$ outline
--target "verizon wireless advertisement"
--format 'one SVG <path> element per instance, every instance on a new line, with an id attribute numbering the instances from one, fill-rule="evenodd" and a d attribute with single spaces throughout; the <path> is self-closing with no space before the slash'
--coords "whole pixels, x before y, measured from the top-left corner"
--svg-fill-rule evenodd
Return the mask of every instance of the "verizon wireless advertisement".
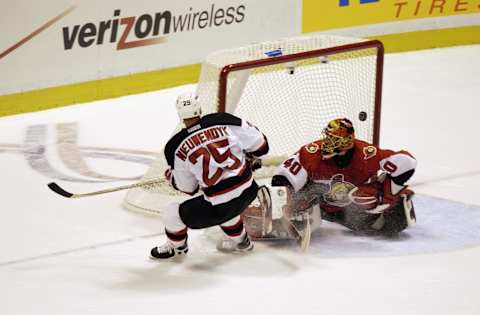
<path id="1" fill-rule="evenodd" d="M 301 31 L 301 2 L 292 0 L 285 1 L 265 0 L 229 0 L 201 1 L 197 0 L 169 1 L 126 0 L 76 1 L 51 0 L 47 2 L 33 2 L 26 0 L 19 0 L 14 3 L 0 3 L 0 27 L 8 32 L 0 37 L 0 72 L 5 79 L 0 83 L 0 94 L 8 94 L 80 82 L 201 63 L 207 54 L 218 49 L 230 48 L 257 42 L 298 35 Z"/>

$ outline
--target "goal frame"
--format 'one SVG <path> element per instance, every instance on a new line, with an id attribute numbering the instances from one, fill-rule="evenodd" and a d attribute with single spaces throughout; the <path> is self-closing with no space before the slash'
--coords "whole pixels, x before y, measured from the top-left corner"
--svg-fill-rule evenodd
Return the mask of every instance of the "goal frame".
<path id="1" fill-rule="evenodd" d="M 251 73 L 255 73 L 255 68 L 285 64 L 286 71 L 298 63 L 301 68 L 304 60 L 319 58 L 318 62 L 334 63 L 337 59 L 334 55 L 340 55 L 338 60 L 347 59 L 368 57 L 368 75 L 361 75 L 353 80 L 353 84 L 367 82 L 368 100 L 364 100 L 368 106 L 369 113 L 373 112 L 373 117 L 370 115 L 366 141 L 378 146 L 380 139 L 380 131 L 384 54 L 384 47 L 381 41 L 325 35 L 325 43 L 321 35 L 292 38 L 287 38 L 276 41 L 259 43 L 237 48 L 218 51 L 208 55 L 204 62 L 197 87 L 197 93 L 204 90 L 203 105 L 206 113 L 217 112 L 235 111 L 243 94 Z M 131 189 L 124 199 L 124 207 L 131 211 L 139 212 L 145 214 L 160 214 L 165 205 L 171 202 L 178 202 L 183 197 L 167 185 L 158 185 L 150 189 L 138 188 Z M 263 168 L 255 172 L 255 177 L 259 180 L 264 180 L 270 177 L 275 168 L 287 158 L 283 151 L 263 159 Z M 152 164 L 144 176 L 143 181 L 161 178 L 166 163 L 161 157 Z M 278 48 L 282 49 L 285 54 L 272 57 L 268 56 L 264 53 Z M 356 99 L 352 99 L 353 104 L 342 102 L 342 106 L 347 108 L 357 105 Z M 348 87 L 349 76 L 342 78 Z M 231 58 L 229 54 L 239 52 Z M 358 50 L 359 54 L 351 54 Z M 376 58 L 371 63 L 370 58 Z M 222 57 L 226 59 L 223 63 Z M 180 123 L 177 128 L 181 127 Z"/>
<path id="2" fill-rule="evenodd" d="M 327 56 L 334 53 L 337 54 L 357 50 L 373 48 L 377 48 L 376 69 L 375 100 L 375 111 L 373 127 L 373 145 L 379 145 L 380 137 L 381 108 L 382 96 L 383 73 L 384 57 L 384 47 L 381 41 L 377 40 L 371 40 L 362 42 L 355 43 L 326 48 L 318 49 L 309 51 L 260 59 L 231 64 L 224 66 L 220 72 L 219 78 L 218 97 L 218 112 L 225 112 L 226 108 L 228 79 L 229 74 L 236 71 L 246 70 L 261 66 L 266 66 L 298 60 L 316 57 Z"/>

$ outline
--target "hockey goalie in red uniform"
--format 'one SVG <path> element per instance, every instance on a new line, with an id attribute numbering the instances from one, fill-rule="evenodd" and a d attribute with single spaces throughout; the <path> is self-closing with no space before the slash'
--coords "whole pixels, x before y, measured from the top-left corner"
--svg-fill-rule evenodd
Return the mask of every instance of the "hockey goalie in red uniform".
<path id="1" fill-rule="evenodd" d="M 363 141 L 356 139 L 352 122 L 346 118 L 331 120 L 323 131 L 323 138 L 304 146 L 277 168 L 272 179 L 271 186 L 286 186 L 288 198 L 283 210 L 283 219 L 294 220 L 301 213 L 319 206 L 322 219 L 341 224 L 354 231 L 381 233 L 385 235 L 394 235 L 414 224 L 416 220 L 412 200 L 413 193 L 405 184 L 413 175 L 417 163 L 411 154 L 406 151 L 385 150 Z M 260 234 L 252 231 L 252 235 L 262 238 Z"/>

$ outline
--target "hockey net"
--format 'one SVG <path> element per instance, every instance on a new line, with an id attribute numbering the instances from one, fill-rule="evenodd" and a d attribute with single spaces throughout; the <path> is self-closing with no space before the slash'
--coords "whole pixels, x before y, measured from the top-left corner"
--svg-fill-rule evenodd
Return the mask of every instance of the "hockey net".
<path id="1" fill-rule="evenodd" d="M 378 144 L 379 138 L 383 60 L 383 45 L 379 41 L 323 35 L 290 38 L 254 44 L 239 48 L 223 50 L 210 54 L 203 63 L 197 90 L 204 114 L 225 111 L 236 115 L 254 124 L 267 136 L 270 146 L 269 156 L 264 160 L 265 167 L 255 173 L 256 178 L 268 178 L 276 165 L 295 152 L 303 145 L 320 137 L 322 130 L 330 119 L 347 116 L 354 124 L 357 138 Z M 127 209 L 146 213 L 159 214 L 167 203 L 183 197 L 164 184 L 153 187 L 131 189 L 124 198 L 124 205 Z M 161 151 L 158 158 L 151 166 L 142 180 L 163 177 L 166 165 Z"/>

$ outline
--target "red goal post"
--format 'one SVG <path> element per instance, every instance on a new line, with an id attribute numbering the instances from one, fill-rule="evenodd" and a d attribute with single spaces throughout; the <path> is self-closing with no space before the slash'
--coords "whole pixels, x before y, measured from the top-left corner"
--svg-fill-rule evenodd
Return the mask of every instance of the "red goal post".
<path id="1" fill-rule="evenodd" d="M 373 144 L 378 145 L 380 137 L 379 131 L 380 129 L 382 92 L 384 53 L 384 47 L 381 41 L 374 40 L 359 42 L 355 43 L 303 52 L 256 60 L 242 62 L 234 64 L 225 65 L 222 69 L 219 76 L 218 103 L 218 112 L 225 112 L 226 108 L 227 94 L 227 85 L 229 74 L 236 71 L 245 70 L 266 66 L 291 62 L 291 61 L 331 55 L 336 54 L 344 53 L 372 48 L 376 49 L 376 67 L 375 71 L 376 75 L 375 89 L 374 108 L 376 114 L 373 123 L 373 136 L 371 140 Z"/>

